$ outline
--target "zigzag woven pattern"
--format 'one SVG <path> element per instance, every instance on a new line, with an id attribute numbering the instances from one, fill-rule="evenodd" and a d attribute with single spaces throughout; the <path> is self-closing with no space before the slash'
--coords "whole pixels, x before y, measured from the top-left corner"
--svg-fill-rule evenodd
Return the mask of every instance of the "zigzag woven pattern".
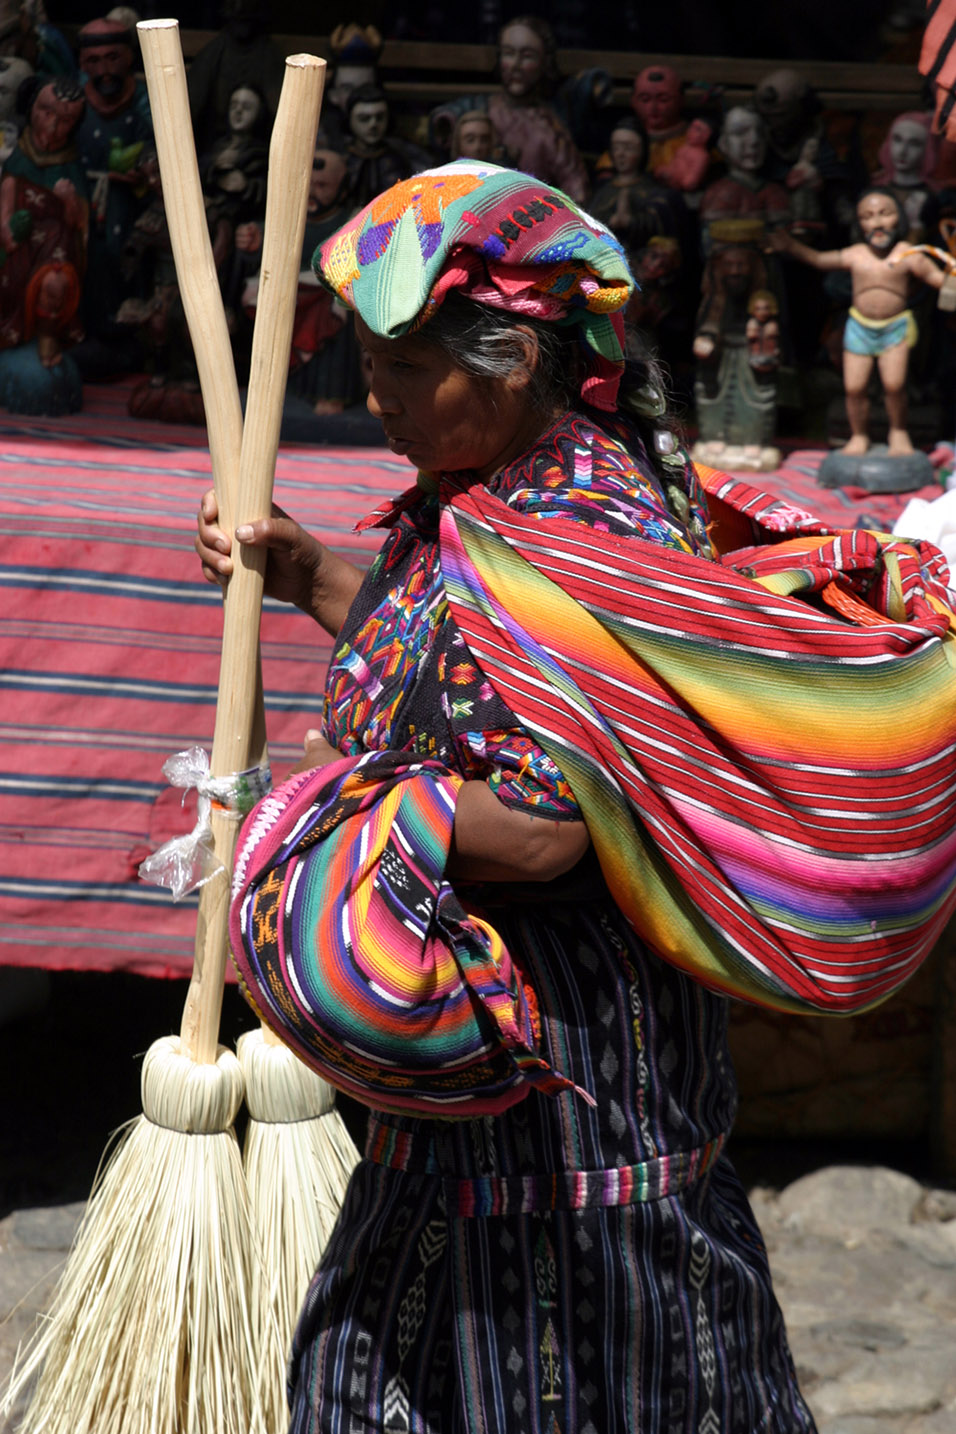
<path id="1" fill-rule="evenodd" d="M 543 523 L 518 515 L 478 486 L 455 498 L 442 515 L 441 565 L 454 616 L 477 663 L 567 777 L 581 806 L 612 893 L 639 933 L 666 959 L 717 989 L 780 1009 L 850 1013 L 876 1003 L 897 989 L 927 955 L 956 904 L 956 705 L 953 628 L 942 557 L 934 549 L 859 531 L 829 533 L 811 518 L 721 474 L 701 473 L 719 527 L 751 542 L 716 565 L 636 539 L 622 540 L 557 519 Z"/>

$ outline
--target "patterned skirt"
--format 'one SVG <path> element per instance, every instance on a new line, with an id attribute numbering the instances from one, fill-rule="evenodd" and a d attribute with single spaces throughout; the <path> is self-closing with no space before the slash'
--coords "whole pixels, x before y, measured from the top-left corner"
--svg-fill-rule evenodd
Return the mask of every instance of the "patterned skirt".
<path id="1" fill-rule="evenodd" d="M 307 1297 L 292 1350 L 292 1434 L 675 1434 L 812 1434 L 814 1423 L 799 1394 L 760 1232 L 723 1146 L 736 1095 L 725 1051 L 726 1003 L 649 956 L 611 903 L 602 901 L 495 915 L 508 947 L 527 963 L 540 1000 L 543 1041 L 553 1062 L 596 1098 L 531 1096 L 502 1116 L 467 1122 L 422 1121 L 398 1116 L 372 1117 L 366 1154 L 353 1177 L 338 1224 Z"/>

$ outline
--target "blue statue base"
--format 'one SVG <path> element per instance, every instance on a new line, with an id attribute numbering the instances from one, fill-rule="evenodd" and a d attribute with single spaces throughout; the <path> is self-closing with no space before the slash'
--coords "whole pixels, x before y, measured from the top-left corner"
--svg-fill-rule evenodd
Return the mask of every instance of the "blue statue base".
<path id="1" fill-rule="evenodd" d="M 840 451 L 830 453 L 823 459 L 817 474 L 818 485 L 828 488 L 857 486 L 872 492 L 904 492 L 926 487 L 936 482 L 934 469 L 927 454 L 918 450 L 910 454 L 890 456 L 886 444 L 874 444 L 863 455 L 847 455 Z"/>
<path id="2" fill-rule="evenodd" d="M 13 413 L 42 416 L 54 416 L 79 412 L 83 406 L 82 383 L 78 367 L 66 352 L 55 366 L 48 367 L 40 362 L 35 341 L 16 348 L 0 351 L 0 406 Z"/>

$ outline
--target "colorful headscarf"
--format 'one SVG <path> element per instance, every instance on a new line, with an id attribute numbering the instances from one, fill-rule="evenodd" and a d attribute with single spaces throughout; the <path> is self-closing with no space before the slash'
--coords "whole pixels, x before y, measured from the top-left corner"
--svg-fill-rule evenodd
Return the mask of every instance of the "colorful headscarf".
<path id="1" fill-rule="evenodd" d="M 613 412 L 624 364 L 622 311 L 636 286 L 621 245 L 612 233 L 562 192 L 524 173 L 470 160 L 461 160 L 401 181 L 376 198 L 318 249 L 312 261 L 319 278 L 378 335 L 393 339 L 421 327 L 452 289 L 486 305 L 563 324 L 575 324 L 589 350 L 589 371 L 581 392 L 590 404 Z"/>

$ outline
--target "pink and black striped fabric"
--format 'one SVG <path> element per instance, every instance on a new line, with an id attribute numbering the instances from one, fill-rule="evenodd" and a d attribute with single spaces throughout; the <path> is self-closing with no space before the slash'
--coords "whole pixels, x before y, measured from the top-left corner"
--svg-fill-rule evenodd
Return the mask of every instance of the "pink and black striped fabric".
<path id="1" fill-rule="evenodd" d="M 211 480 L 204 432 L 133 420 L 125 412 L 126 388 L 87 390 L 87 408 L 75 416 L 39 420 L 0 415 L 0 964 L 102 971 L 121 970 L 153 977 L 188 977 L 192 964 L 196 918 L 195 897 L 176 906 L 167 892 L 138 880 L 138 863 L 165 840 L 192 827 L 196 805 L 167 784 L 161 770 L 166 756 L 193 745 L 211 747 L 219 668 L 221 605 L 219 592 L 203 580 L 192 545 L 198 499 Z M 408 466 L 386 452 L 285 446 L 278 460 L 276 499 L 344 556 L 365 564 L 379 543 L 378 537 L 351 533 L 355 517 L 407 482 Z M 304 730 L 319 721 L 330 640 L 297 609 L 267 600 L 261 632 L 272 770 L 280 777 L 299 758 Z"/>

